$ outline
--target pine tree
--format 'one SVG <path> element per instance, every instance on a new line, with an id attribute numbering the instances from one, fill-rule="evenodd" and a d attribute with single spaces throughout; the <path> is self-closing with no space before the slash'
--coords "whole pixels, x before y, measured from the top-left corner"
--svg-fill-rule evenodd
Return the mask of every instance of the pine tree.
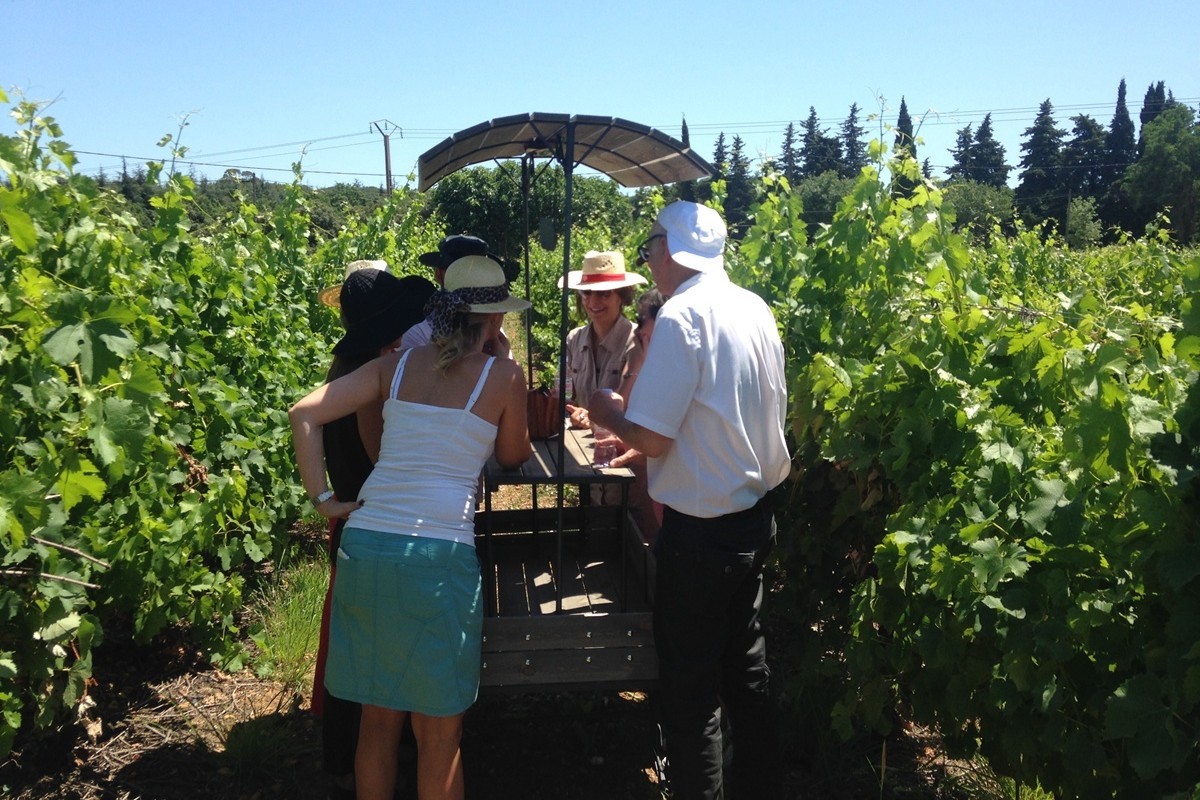
<path id="1" fill-rule="evenodd" d="M 1008 175 L 1011 169 L 1005 162 L 1005 149 L 994 136 L 990 112 L 985 117 L 976 131 L 972 151 L 972 169 L 970 177 L 977 182 L 999 188 L 1007 185 Z"/>
<path id="2" fill-rule="evenodd" d="M 814 177 L 830 170 L 841 171 L 841 149 L 839 141 L 836 137 L 830 136 L 820 127 L 815 108 L 810 106 L 810 113 L 803 125 L 802 146 L 800 152 L 801 166 L 800 171 L 802 177 Z"/>
<path id="3" fill-rule="evenodd" d="M 974 166 L 974 137 L 971 123 L 967 125 L 956 133 L 956 146 L 949 151 L 952 157 L 953 163 L 947 170 L 947 177 L 950 182 L 971 179 Z"/>
<path id="4" fill-rule="evenodd" d="M 724 179 L 728 173 L 729 162 L 724 133 L 720 131 L 714 149 L 712 164 L 714 171 L 713 179 Z"/>
<path id="5" fill-rule="evenodd" d="M 1070 197 L 1088 197 L 1097 198 L 1103 195 L 1106 188 L 1104 177 L 1107 156 L 1106 147 L 1107 132 L 1101 124 L 1090 116 L 1081 114 L 1071 118 L 1074 124 L 1071 138 L 1062 149 L 1063 183 Z"/>
<path id="6" fill-rule="evenodd" d="M 740 136 L 734 135 L 730 157 L 726 199 L 724 208 L 726 220 L 735 239 L 740 239 L 748 224 L 749 210 L 754 198 L 754 193 L 750 178 L 749 159 L 745 154 L 743 141 Z"/>
<path id="7" fill-rule="evenodd" d="M 715 144 L 711 164 L 713 171 L 710 181 L 702 185 L 699 200 L 704 201 L 711 199 L 712 181 L 725 180 L 728 174 L 728 156 L 724 133 L 720 132 Z"/>
<path id="8" fill-rule="evenodd" d="M 841 125 L 839 139 L 841 146 L 841 158 L 842 174 L 847 177 L 856 177 L 867 164 L 867 150 L 863 141 L 864 131 L 858 120 L 859 109 L 856 103 L 852 103 L 847 118 Z"/>
<path id="9" fill-rule="evenodd" d="M 794 123 L 789 122 L 784 134 L 780 159 L 780 164 L 783 175 L 794 188 L 801 178 L 801 167 L 799 154 L 796 148 L 796 135 Z"/>
<path id="10" fill-rule="evenodd" d="M 1066 193 L 1062 178 L 1062 142 L 1065 132 L 1057 127 L 1053 118 L 1053 106 L 1048 98 L 1041 105 L 1033 125 L 1024 131 L 1026 139 L 1021 148 L 1024 154 L 1020 163 L 1022 170 L 1020 181 L 1015 191 L 1015 197 L 1018 208 L 1028 221 L 1035 224 L 1044 221 L 1051 221 L 1057 225 L 1066 217 Z"/>

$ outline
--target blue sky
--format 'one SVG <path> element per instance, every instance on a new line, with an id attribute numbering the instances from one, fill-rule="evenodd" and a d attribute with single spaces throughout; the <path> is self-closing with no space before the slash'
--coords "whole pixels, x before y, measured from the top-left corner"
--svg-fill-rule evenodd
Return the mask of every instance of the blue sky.
<path id="1" fill-rule="evenodd" d="M 11 97 L 55 101 L 45 113 L 57 118 L 85 173 L 119 173 L 122 154 L 131 166 L 168 154 L 155 143 L 188 119 L 181 138 L 196 172 L 218 177 L 227 165 L 252 170 L 271 180 L 290 180 L 290 163 L 302 159 L 308 184 L 325 185 L 340 181 L 383 186 L 383 140 L 371 123 L 390 122 L 393 172 L 401 183 L 423 152 L 454 132 L 492 118 L 537 111 L 622 117 L 678 136 L 685 115 L 695 150 L 709 159 L 717 134 L 740 135 L 751 158 L 777 154 L 787 122 L 801 123 L 814 106 L 823 126 L 836 131 L 854 102 L 871 136 L 894 123 L 902 95 L 920 128 L 919 157 L 929 159 L 938 175 L 949 162 L 956 131 L 990 112 L 1009 165 L 1018 165 L 1022 136 L 1044 99 L 1051 99 L 1059 127 L 1070 130 L 1070 117 L 1083 112 L 1108 125 L 1122 77 L 1135 123 L 1147 85 L 1162 80 L 1180 101 L 1200 105 L 1200 50 L 1195 44 L 1200 5 L 1192 0 L 1060 2 L 928 2 L 908 4 L 856 1 L 743 0 L 737 3 L 614 0 L 604 3 L 523 4 L 461 0 L 457 2 L 231 2 L 153 3 L 136 0 L 0 0 L 0 84 Z M 0 133 L 11 133 L 13 122 L 0 119 Z"/>

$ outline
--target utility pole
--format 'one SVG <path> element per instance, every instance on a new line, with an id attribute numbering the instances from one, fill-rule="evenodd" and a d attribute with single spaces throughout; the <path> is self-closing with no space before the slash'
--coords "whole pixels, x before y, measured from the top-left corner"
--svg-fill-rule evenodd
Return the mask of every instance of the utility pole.
<path id="1" fill-rule="evenodd" d="M 376 121 L 370 124 L 383 136 L 385 160 L 386 192 L 390 197 L 393 191 L 393 186 L 390 153 L 390 137 L 392 132 L 399 131 L 401 139 L 404 136 L 401 129 L 393 123 L 385 119 Z"/>

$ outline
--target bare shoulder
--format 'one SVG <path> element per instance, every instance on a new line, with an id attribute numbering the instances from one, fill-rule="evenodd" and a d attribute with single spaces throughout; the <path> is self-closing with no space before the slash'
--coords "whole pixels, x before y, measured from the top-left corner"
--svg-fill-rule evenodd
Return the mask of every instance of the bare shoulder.
<path id="1" fill-rule="evenodd" d="M 507 381 L 520 378 L 523 379 L 524 373 L 522 366 L 512 359 L 504 358 L 497 358 L 492 367 L 492 375 L 500 380 Z"/>

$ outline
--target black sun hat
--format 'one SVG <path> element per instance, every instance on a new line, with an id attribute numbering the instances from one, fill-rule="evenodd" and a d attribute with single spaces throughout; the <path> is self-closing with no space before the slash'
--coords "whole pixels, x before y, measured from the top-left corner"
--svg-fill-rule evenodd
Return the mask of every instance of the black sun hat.
<path id="1" fill-rule="evenodd" d="M 486 241 L 478 237 L 462 234 L 445 236 L 439 243 L 437 251 L 421 254 L 417 259 L 424 265 L 444 270 L 457 260 L 469 256 L 487 256 L 502 266 L 507 281 L 511 284 L 520 274 L 520 265 L 501 258 L 490 250 L 490 247 Z"/>
<path id="2" fill-rule="evenodd" d="M 340 305 L 346 332 L 333 348 L 333 353 L 342 357 L 374 352 L 400 338 L 410 327 L 424 319 L 424 307 L 436 289 L 433 283 L 420 276 L 407 276 L 398 278 L 390 273 L 374 269 L 361 269 L 348 276 L 341 287 Z"/>

